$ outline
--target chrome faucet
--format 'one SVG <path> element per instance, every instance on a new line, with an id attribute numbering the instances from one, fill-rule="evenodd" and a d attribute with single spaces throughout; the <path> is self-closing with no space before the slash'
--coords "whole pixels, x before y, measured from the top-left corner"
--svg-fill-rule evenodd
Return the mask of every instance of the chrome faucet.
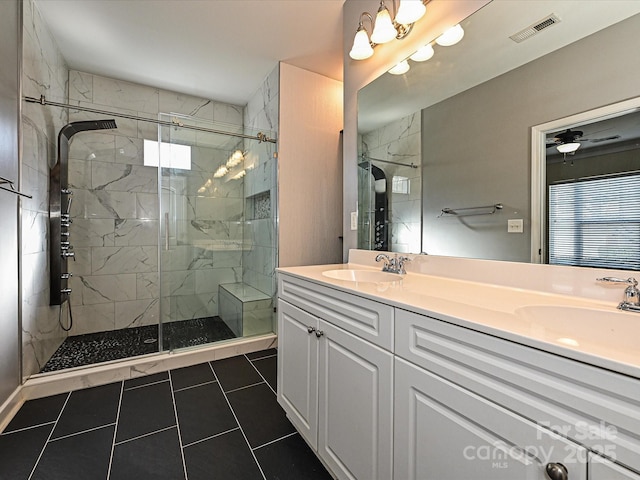
<path id="1" fill-rule="evenodd" d="M 384 260 L 382 271 L 385 272 L 394 273 L 403 275 L 407 273 L 405 269 L 405 263 L 412 260 L 410 258 L 403 256 L 399 257 L 396 253 L 392 259 L 386 254 L 382 253 L 375 256 L 375 261 L 378 262 Z"/>
<path id="2" fill-rule="evenodd" d="M 610 277 L 604 277 L 602 278 L 598 278 L 597 281 L 609 283 L 625 284 L 627 287 L 624 292 L 624 300 L 620 302 L 617 308 L 626 311 L 640 312 L 640 292 L 637 287 L 639 282 L 635 278 L 631 277 L 625 280 L 620 278 Z"/>

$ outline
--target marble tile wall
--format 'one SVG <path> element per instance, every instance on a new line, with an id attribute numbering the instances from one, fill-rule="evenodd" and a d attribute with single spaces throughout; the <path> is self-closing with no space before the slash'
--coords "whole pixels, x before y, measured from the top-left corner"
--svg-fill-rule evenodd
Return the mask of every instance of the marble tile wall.
<path id="1" fill-rule="evenodd" d="M 49 167 L 56 162 L 57 133 L 68 121 L 66 110 L 22 102 L 22 154 L 20 190 L 29 193 L 34 198 L 21 200 L 22 214 L 21 226 L 22 248 L 21 262 L 22 276 L 21 282 L 22 296 L 22 335 L 23 377 L 27 378 L 40 370 L 67 335 L 58 322 L 59 307 L 49 307 L 49 281 L 48 208 Z M 68 70 L 56 44 L 33 1 L 25 0 L 23 4 L 23 66 L 22 81 L 23 95 L 38 98 L 42 95 L 53 101 L 66 102 Z"/>
<path id="2" fill-rule="evenodd" d="M 276 291 L 275 269 L 278 263 L 277 254 L 276 222 L 277 214 L 277 168 L 276 145 L 272 143 L 260 143 L 248 140 L 245 144 L 247 153 L 245 163 L 249 167 L 245 179 L 245 198 L 247 202 L 247 211 L 252 212 L 244 227 L 245 248 L 243 252 L 243 282 L 270 296 L 274 295 Z M 277 139 L 279 106 L 279 67 L 276 67 L 265 80 L 262 85 L 250 100 L 245 108 L 244 121 L 245 127 L 252 132 L 262 131 Z M 266 217 L 255 214 L 255 200 L 265 202 L 268 197 L 270 215 Z M 263 203 L 262 208 L 267 208 Z"/>
<path id="3" fill-rule="evenodd" d="M 417 253 L 421 252 L 421 172 L 420 111 L 361 136 L 359 153 L 372 158 L 399 163 L 407 166 L 387 164 L 379 162 L 374 164 L 383 169 L 388 179 L 389 202 L 391 235 L 389 249 L 396 252 Z M 366 211 L 371 210 L 369 205 L 359 205 L 361 220 L 359 224 L 359 244 L 363 248 L 369 248 L 366 241 L 362 242 L 369 235 Z M 391 181 L 395 177 L 407 178 L 409 193 L 392 192 Z M 366 180 L 368 175 L 365 171 L 359 171 L 359 178 Z M 419 168 L 410 168 L 411 164 L 417 165 Z"/>
<path id="4" fill-rule="evenodd" d="M 71 241 L 75 248 L 77 261 L 71 265 L 75 323 L 71 333 L 77 334 L 158 323 L 162 298 L 163 322 L 218 315 L 218 284 L 242 281 L 243 180 L 213 179 L 213 173 L 241 143 L 232 137 L 171 127 L 158 127 L 155 123 L 116 118 L 118 129 L 80 133 L 73 137 L 70 149 L 70 185 L 73 190 Z M 69 75 L 69 102 L 74 104 L 156 119 L 160 112 L 171 112 L 163 120 L 184 114 L 202 121 L 202 126 L 242 130 L 243 108 L 72 70 Z M 157 168 L 143 165 L 143 140 L 156 140 L 159 134 L 164 141 L 191 145 L 191 170 L 164 169 L 161 188 L 162 210 L 159 205 Z M 70 121 L 95 119 L 97 115 L 71 110 Z M 160 212 L 168 221 L 169 250 L 165 248 L 164 230 L 160 233 Z M 158 259 L 162 262 L 162 285 L 159 284 Z M 162 236 L 162 249 L 158 252 L 159 232 Z"/>

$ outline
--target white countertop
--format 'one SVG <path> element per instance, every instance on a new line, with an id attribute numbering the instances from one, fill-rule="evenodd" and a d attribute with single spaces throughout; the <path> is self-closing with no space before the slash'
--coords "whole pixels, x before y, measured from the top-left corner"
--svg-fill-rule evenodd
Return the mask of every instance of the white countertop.
<path id="1" fill-rule="evenodd" d="M 417 273 L 408 273 L 398 282 L 377 283 L 337 280 L 323 275 L 324 271 L 342 269 L 379 271 L 381 269 L 359 264 L 338 264 L 281 268 L 277 271 L 310 281 L 454 324 L 634 377 L 640 378 L 640 313 L 621 312 L 611 301 L 591 300 L 585 298 Z"/>

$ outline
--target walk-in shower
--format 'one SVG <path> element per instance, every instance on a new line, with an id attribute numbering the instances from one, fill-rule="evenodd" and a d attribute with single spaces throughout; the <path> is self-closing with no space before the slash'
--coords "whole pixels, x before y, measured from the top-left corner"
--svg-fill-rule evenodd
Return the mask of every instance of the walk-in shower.
<path id="1" fill-rule="evenodd" d="M 277 263 L 276 242 L 276 144 L 269 132 L 254 131 L 241 125 L 218 124 L 185 115 L 161 114 L 155 119 L 137 115 L 25 97 L 26 102 L 65 108 L 71 121 L 58 132 L 58 156 L 50 171 L 49 210 L 50 305 L 57 307 L 60 326 L 66 333 L 54 353 L 41 363 L 40 373 L 165 352 L 274 332 L 273 296 L 275 292 L 274 270 Z M 121 117 L 117 122 L 106 116 Z"/>
<path id="2" fill-rule="evenodd" d="M 420 252 L 420 223 L 421 207 L 420 196 L 421 174 L 420 169 L 417 165 L 379 159 L 362 155 L 358 171 L 358 204 L 359 208 L 358 237 L 358 248 L 385 251 L 395 251 L 413 253 Z"/>

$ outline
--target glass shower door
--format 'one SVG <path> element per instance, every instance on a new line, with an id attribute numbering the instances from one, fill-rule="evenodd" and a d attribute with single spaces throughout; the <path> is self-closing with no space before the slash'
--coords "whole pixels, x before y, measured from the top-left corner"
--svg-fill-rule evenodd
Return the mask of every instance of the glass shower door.
<path id="1" fill-rule="evenodd" d="M 159 168 L 160 195 L 160 304 L 163 350 L 173 350 L 232 339 L 253 334 L 270 333 L 273 329 L 273 295 L 275 288 L 272 280 L 275 267 L 275 217 L 269 208 L 271 198 L 275 198 L 275 173 L 272 144 L 203 130 L 229 130 L 230 125 L 218 126 L 192 118 L 181 118 L 177 122 L 202 128 L 197 130 L 175 126 L 160 126 L 161 158 L 170 159 Z M 267 218 L 259 232 L 254 230 L 257 211 Z M 253 192 L 256 178 L 264 180 L 256 198 Z M 176 121 L 175 116 L 162 118 L 164 121 Z M 238 133 L 244 133 L 242 127 L 235 127 Z M 264 277 L 254 274 L 256 270 L 262 272 Z"/>

